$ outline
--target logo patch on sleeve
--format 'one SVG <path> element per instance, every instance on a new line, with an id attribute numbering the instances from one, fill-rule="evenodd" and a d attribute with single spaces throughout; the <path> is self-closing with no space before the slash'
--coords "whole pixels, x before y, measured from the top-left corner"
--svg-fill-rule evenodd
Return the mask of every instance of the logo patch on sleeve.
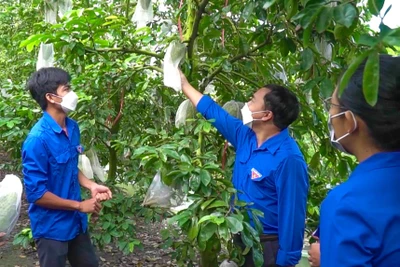
<path id="1" fill-rule="evenodd" d="M 261 173 L 260 173 L 254 168 L 252 168 L 251 171 L 251 179 L 256 179 L 262 177 Z"/>

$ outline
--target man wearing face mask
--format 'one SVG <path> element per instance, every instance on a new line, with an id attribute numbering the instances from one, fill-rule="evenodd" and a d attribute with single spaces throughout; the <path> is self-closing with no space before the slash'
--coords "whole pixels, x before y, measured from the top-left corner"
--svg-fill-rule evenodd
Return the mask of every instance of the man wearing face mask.
<path id="1" fill-rule="evenodd" d="M 305 226 L 306 204 L 309 184 L 306 163 L 296 143 L 289 135 L 288 126 L 297 119 L 299 112 L 299 103 L 295 95 L 285 87 L 271 84 L 263 87 L 256 91 L 250 101 L 243 107 L 242 112 L 243 122 L 230 115 L 209 97 L 202 94 L 190 85 L 185 76 L 181 72 L 182 90 L 201 114 L 207 119 L 214 119 L 213 124 L 218 130 L 234 147 L 236 151 L 236 157 L 233 175 L 233 183 L 238 192 L 238 199 L 255 205 L 251 207 L 264 212 L 264 217 L 260 218 L 263 228 L 263 235 L 260 237 L 264 251 L 264 266 L 293 266 L 297 264 L 301 256 Z M 254 266 L 252 256 L 250 252 L 246 256 L 245 266 Z"/>
<path id="2" fill-rule="evenodd" d="M 27 88 L 35 101 L 39 104 L 43 111 L 43 116 L 31 130 L 23 145 L 22 152 L 23 173 L 27 199 L 30 204 L 29 214 L 32 231 L 37 247 L 41 267 L 65 267 L 67 258 L 73 267 L 93 267 L 98 266 L 98 261 L 87 231 L 88 225 L 87 213 L 98 213 L 101 208 L 100 201 L 110 199 L 112 195 L 109 189 L 90 180 L 78 169 L 78 157 L 83 151 L 80 141 L 80 133 L 78 124 L 67 116 L 69 112 L 74 111 L 77 105 L 78 97 L 70 88 L 70 77 L 68 73 L 58 68 L 44 68 L 32 74 L 27 83 Z M 81 186 L 91 191 L 92 198 L 84 201 L 81 200 L 80 191 Z"/>

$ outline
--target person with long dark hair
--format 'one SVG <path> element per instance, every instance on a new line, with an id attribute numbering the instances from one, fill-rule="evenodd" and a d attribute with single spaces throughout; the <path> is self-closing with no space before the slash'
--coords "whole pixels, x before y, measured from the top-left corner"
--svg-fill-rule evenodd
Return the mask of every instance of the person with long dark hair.
<path id="1" fill-rule="evenodd" d="M 380 63 L 378 96 L 376 105 L 372 106 L 365 100 L 363 89 L 363 81 L 365 62 L 361 64 L 351 78 L 347 86 L 340 95 L 337 89 L 327 102 L 329 113 L 328 125 L 330 130 L 330 136 L 333 146 L 341 151 L 355 156 L 359 163 L 346 182 L 336 187 L 328 194 L 321 207 L 320 230 L 321 267 L 351 266 L 399 266 L 400 262 L 400 154 L 400 58 L 387 55 L 380 55 Z"/>

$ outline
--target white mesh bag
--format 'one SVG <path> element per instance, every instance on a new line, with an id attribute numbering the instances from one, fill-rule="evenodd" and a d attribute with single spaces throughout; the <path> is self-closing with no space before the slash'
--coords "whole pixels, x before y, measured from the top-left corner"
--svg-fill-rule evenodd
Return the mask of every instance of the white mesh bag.
<path id="1" fill-rule="evenodd" d="M 169 45 L 165 54 L 164 59 L 163 67 L 164 83 L 165 86 L 173 88 L 176 92 L 180 92 L 182 90 L 181 85 L 181 79 L 179 69 L 179 65 L 185 56 L 186 50 L 186 46 L 180 42 L 174 39 Z"/>
<path id="2" fill-rule="evenodd" d="M 136 22 L 137 24 L 137 28 L 141 28 L 145 26 L 147 26 L 145 25 L 153 20 L 153 14 L 152 1 L 150 0 L 138 0 L 134 14 L 132 17 L 132 22 Z"/>
<path id="3" fill-rule="evenodd" d="M 11 232 L 15 226 L 19 217 L 20 213 L 21 204 L 21 200 L 23 188 L 20 178 L 14 175 L 6 175 L 2 182 L 0 184 L 0 233 L 5 233 L 7 237 Z"/>

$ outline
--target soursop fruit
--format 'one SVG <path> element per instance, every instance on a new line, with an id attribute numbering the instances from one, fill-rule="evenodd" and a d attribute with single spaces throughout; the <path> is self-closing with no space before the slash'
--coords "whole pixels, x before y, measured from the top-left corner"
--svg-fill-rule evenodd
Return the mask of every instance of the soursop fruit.
<path id="1" fill-rule="evenodd" d="M 185 99 L 179 106 L 176 114 L 175 121 L 175 125 L 178 129 L 181 126 L 186 125 L 186 120 L 189 119 L 194 118 L 196 113 L 196 110 L 192 103 L 191 103 L 189 99 Z"/>
<path id="2" fill-rule="evenodd" d="M 228 112 L 231 115 L 241 120 L 242 120 L 241 109 L 244 105 L 244 103 L 232 100 L 224 104 L 222 108 Z"/>

